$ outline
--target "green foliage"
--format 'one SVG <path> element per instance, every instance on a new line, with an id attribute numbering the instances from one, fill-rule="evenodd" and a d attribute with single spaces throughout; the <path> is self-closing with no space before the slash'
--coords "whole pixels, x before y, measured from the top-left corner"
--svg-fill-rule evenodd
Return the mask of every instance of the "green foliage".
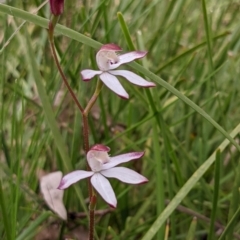
<path id="1" fill-rule="evenodd" d="M 150 183 L 139 186 L 128 186 L 114 180 L 110 180 L 118 199 L 118 208 L 105 216 L 96 217 L 96 239 L 163 239 L 167 220 L 170 220 L 168 239 L 203 239 L 208 236 L 212 239 L 240 239 L 239 210 L 239 189 L 240 185 L 239 168 L 238 134 L 240 130 L 238 109 L 240 105 L 239 95 L 240 59 L 239 2 L 223 0 L 196 1 L 184 0 L 161 1 L 140 0 L 112 1 L 108 0 L 82 1 L 73 0 L 65 2 L 65 10 L 56 29 L 55 40 L 59 59 L 70 84 L 84 107 L 94 91 L 97 81 L 82 82 L 79 71 L 86 68 L 97 69 L 95 58 L 96 51 L 103 43 L 116 43 L 126 52 L 135 49 L 148 51 L 147 57 L 140 61 L 121 67 L 131 70 L 156 83 L 157 87 L 150 89 L 143 89 L 129 84 L 120 79 L 130 96 L 130 100 L 122 100 L 104 86 L 100 96 L 89 117 L 90 133 L 90 144 L 100 143 L 108 145 L 111 149 L 111 155 L 116 155 L 122 152 L 145 150 L 145 155 L 141 161 L 133 163 L 131 167 L 148 178 Z M 53 223 L 57 225 L 55 239 L 59 239 L 64 235 L 74 238 L 72 233 L 81 226 L 84 230 L 88 228 L 88 219 L 77 217 L 81 213 L 87 213 L 87 183 L 83 181 L 66 190 L 64 202 L 70 215 L 69 222 L 63 224 L 55 215 L 50 213 L 39 192 L 39 179 L 42 174 L 59 170 L 66 173 L 74 169 L 85 169 L 86 165 L 83 148 L 82 125 L 81 115 L 64 86 L 55 66 L 50 50 L 46 29 L 48 25 L 49 9 L 47 1 L 38 9 L 37 16 L 33 14 L 42 1 L 8 1 L 0 6 L 0 109 L 0 135 L 1 139 L 0 160 L 0 220 L 0 239 L 33 239 L 35 235 L 46 230 Z M 105 209 L 109 207 L 98 197 L 97 209 Z"/>

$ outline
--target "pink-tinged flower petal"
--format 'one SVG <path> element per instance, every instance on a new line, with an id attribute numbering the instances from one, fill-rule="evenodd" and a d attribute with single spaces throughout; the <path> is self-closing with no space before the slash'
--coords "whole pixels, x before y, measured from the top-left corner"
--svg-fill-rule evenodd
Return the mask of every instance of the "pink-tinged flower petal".
<path id="1" fill-rule="evenodd" d="M 152 82 L 147 81 L 138 75 L 130 71 L 124 70 L 112 70 L 114 71 L 109 71 L 109 73 L 112 73 L 110 74 L 121 76 L 125 78 L 130 82 L 136 85 L 144 87 L 152 87 L 156 86 L 156 84 Z"/>
<path id="2" fill-rule="evenodd" d="M 92 150 L 100 151 L 109 152 L 110 150 L 111 149 L 107 146 L 100 144 L 96 144 L 94 145 L 89 149 Z"/>
<path id="3" fill-rule="evenodd" d="M 96 173 L 92 176 L 91 181 L 91 182 L 93 186 L 101 196 L 111 207 L 116 208 L 117 202 L 115 194 L 108 180 L 99 173 Z"/>
<path id="4" fill-rule="evenodd" d="M 110 69 L 114 69 L 118 67 L 123 64 L 134 61 L 134 60 L 139 59 L 144 57 L 147 53 L 146 51 L 132 51 L 134 52 L 129 52 L 118 56 L 118 60 L 119 60 L 117 63 L 110 65 Z"/>
<path id="5" fill-rule="evenodd" d="M 118 45 L 111 43 L 110 44 L 106 44 L 101 47 L 99 51 L 103 50 L 116 51 L 122 51 L 122 50 Z"/>
<path id="6" fill-rule="evenodd" d="M 118 95 L 123 98 L 124 98 L 128 99 L 129 97 L 128 93 L 125 90 L 122 86 L 118 79 L 114 76 L 106 72 L 105 72 L 100 75 L 100 78 L 106 86 Z"/>
<path id="7" fill-rule="evenodd" d="M 86 171 L 80 170 L 76 170 L 78 171 L 74 171 L 64 176 L 61 181 L 58 187 L 58 189 L 62 190 L 67 188 L 71 185 L 75 183 L 80 180 L 87 178 L 93 175 L 95 173 L 93 172 Z"/>
<path id="8" fill-rule="evenodd" d="M 101 71 L 99 71 L 88 69 L 84 70 L 81 71 L 81 76 L 84 81 L 87 81 L 93 78 L 94 76 L 99 75 L 103 72 Z"/>
<path id="9" fill-rule="evenodd" d="M 144 154 L 144 152 L 133 152 L 129 153 L 123 154 L 116 156 L 110 158 L 110 162 L 106 163 L 102 166 L 102 170 L 105 170 L 116 166 L 122 163 L 128 162 L 132 160 L 141 158 Z"/>
<path id="10" fill-rule="evenodd" d="M 111 178 L 115 178 L 123 182 L 131 184 L 139 184 L 143 183 L 148 182 L 148 179 L 136 172 L 130 169 L 123 167 L 115 167 L 117 168 L 112 168 L 107 170 L 101 171 L 101 174 L 105 176 L 106 177 Z"/>

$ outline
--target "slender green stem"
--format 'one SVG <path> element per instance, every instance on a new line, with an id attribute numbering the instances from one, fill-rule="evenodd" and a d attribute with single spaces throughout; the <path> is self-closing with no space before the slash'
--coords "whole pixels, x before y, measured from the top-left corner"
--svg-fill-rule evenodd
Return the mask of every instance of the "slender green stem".
<path id="1" fill-rule="evenodd" d="M 11 234 L 11 230 L 8 214 L 6 203 L 6 193 L 5 195 L 4 190 L 2 186 L 2 179 L 0 179 L 0 208 L 2 211 L 2 219 L 5 230 L 5 231 L 7 238 L 7 239 L 11 240 L 12 239 L 11 236 L 12 236 Z"/>
<path id="2" fill-rule="evenodd" d="M 214 191 L 212 203 L 211 219 L 209 231 L 208 235 L 208 239 L 214 239 L 214 233 L 215 223 L 218 207 L 219 190 L 220 182 L 220 170 L 221 154 L 219 150 L 216 153 L 215 175 L 214 180 Z"/>
<path id="3" fill-rule="evenodd" d="M 58 60 L 55 48 L 53 35 L 54 29 L 54 25 L 51 21 L 49 24 L 49 32 L 48 30 L 49 35 L 49 39 L 52 52 L 53 56 L 55 62 L 59 72 L 63 80 L 71 95 L 74 101 L 78 107 L 81 112 L 82 113 L 83 113 L 83 109 L 77 98 L 69 84 L 66 78 L 66 77 L 63 72 L 60 64 Z"/>

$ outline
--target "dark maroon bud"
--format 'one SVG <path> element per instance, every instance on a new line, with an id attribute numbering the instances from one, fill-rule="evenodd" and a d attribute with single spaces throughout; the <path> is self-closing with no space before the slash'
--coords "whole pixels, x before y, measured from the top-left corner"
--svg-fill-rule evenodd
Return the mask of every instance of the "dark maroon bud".
<path id="1" fill-rule="evenodd" d="M 51 13 L 56 16 L 61 15 L 63 13 L 64 7 L 64 0 L 49 0 L 50 4 Z"/>

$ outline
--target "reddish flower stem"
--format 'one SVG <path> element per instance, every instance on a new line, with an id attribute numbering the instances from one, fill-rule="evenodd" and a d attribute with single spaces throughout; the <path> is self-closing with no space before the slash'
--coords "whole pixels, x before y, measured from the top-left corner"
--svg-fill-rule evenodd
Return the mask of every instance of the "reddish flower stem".
<path id="1" fill-rule="evenodd" d="M 88 119 L 88 115 L 90 111 L 97 99 L 102 88 L 102 83 L 99 79 L 94 93 L 87 105 L 82 114 L 83 118 L 83 125 L 84 143 L 86 154 L 89 150 L 89 145 Z M 88 183 L 89 191 L 89 197 L 90 201 L 89 208 L 89 240 L 93 240 L 94 238 L 94 228 L 95 220 L 94 216 L 95 216 L 96 198 L 96 194 L 95 194 L 92 186 L 89 179 L 89 185 Z M 90 170 L 90 168 L 88 165 L 88 170 Z"/>
<path id="2" fill-rule="evenodd" d="M 95 194 L 93 194 L 90 201 L 89 210 L 89 240 L 94 240 L 94 233 L 95 217 L 95 213 L 96 201 L 97 199 Z"/>
<path id="3" fill-rule="evenodd" d="M 49 32 L 48 30 L 50 44 L 52 52 L 53 57 L 59 72 L 63 80 L 71 95 L 74 101 L 78 107 L 82 114 L 84 111 L 77 98 L 70 86 L 62 70 L 59 62 L 57 56 L 55 48 L 53 35 L 54 29 L 54 27 L 51 21 L 49 23 Z"/>

